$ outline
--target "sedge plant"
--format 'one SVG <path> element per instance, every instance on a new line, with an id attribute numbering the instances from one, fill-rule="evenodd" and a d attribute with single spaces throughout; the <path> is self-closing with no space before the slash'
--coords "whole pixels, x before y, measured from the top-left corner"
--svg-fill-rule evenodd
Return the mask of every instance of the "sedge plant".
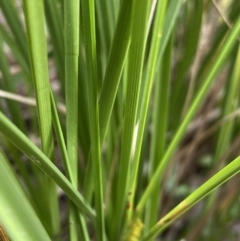
<path id="1" fill-rule="evenodd" d="M 75 0 L 32 0 L 12 1 L 0 0 L 0 189 L 0 239 L 4 241 L 81 240 L 117 241 L 190 240 L 235 240 L 238 234 L 234 226 L 239 224 L 238 190 L 240 165 L 239 148 L 240 143 L 239 102 L 240 72 L 240 6 L 238 0 L 225 1 L 171 0 L 117 0 L 113 1 Z"/>

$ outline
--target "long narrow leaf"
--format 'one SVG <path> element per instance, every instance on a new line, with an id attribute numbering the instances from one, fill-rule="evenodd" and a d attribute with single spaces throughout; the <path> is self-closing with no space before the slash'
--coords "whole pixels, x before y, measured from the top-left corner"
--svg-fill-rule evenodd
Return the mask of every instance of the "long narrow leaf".
<path id="1" fill-rule="evenodd" d="M 171 224 L 174 220 L 185 212 L 193 206 L 194 204 L 198 202 L 213 191 L 222 184 L 238 173 L 240 170 L 240 157 L 238 157 L 228 165 L 220 171 L 205 183 L 196 190 L 179 204 L 171 211 L 158 221 L 158 222 L 141 241 L 146 241 L 155 236 L 162 231 Z"/>
<path id="2" fill-rule="evenodd" d="M 132 212 L 133 207 L 134 195 L 136 184 L 138 169 L 139 162 L 142 142 L 147 114 L 149 104 L 153 81 L 156 65 L 158 55 L 161 44 L 161 35 L 165 13 L 167 5 L 167 1 L 162 1 L 158 3 L 156 11 L 156 20 L 154 24 L 153 31 L 151 46 L 147 68 L 146 75 L 146 82 L 144 86 L 144 90 L 140 110 L 139 123 L 137 137 L 136 149 L 134 157 L 132 170 L 131 177 L 131 181 L 129 189 L 130 195 L 128 195 L 130 208 L 129 208 L 128 212 Z"/>
<path id="3" fill-rule="evenodd" d="M 51 240 L 32 207 L 29 201 L 26 197 L 14 174 L 12 169 L 3 155 L 0 150 L 0 223 L 5 229 L 7 234 L 11 240 L 18 241 L 23 241 L 21 240 L 30 241 L 34 240 L 39 241 L 44 240 L 49 241 Z M 21 200 L 18 202 L 15 200 Z"/>
<path id="4" fill-rule="evenodd" d="M 89 109 L 90 132 L 91 140 L 91 158 L 93 170 L 94 177 L 94 181 L 95 203 L 97 215 L 97 223 L 96 223 L 98 238 L 101 241 L 105 241 L 105 228 L 103 206 L 103 190 L 102 177 L 101 150 L 100 152 L 101 145 L 100 141 L 99 118 L 98 96 L 98 92 L 97 85 L 98 87 L 97 68 L 96 47 L 95 24 L 95 9 L 94 0 L 83 0 L 83 14 L 84 36 L 86 48 L 87 70 L 88 81 Z"/>
<path id="5" fill-rule="evenodd" d="M 130 41 L 130 23 L 132 4 L 132 0 L 123 0 L 121 4 L 120 10 L 117 22 L 113 39 L 107 63 L 103 84 L 100 95 L 99 102 L 99 125 L 100 129 L 101 143 L 102 143 L 105 136 L 108 124 L 111 114 L 114 102 L 118 88 L 122 71 L 123 69 L 125 57 L 127 53 Z"/>
<path id="6" fill-rule="evenodd" d="M 139 215 L 142 211 L 143 207 L 151 194 L 155 189 L 158 182 L 159 176 L 162 178 L 167 165 L 173 153 L 180 141 L 190 121 L 207 92 L 214 78 L 220 69 L 237 38 L 240 31 L 240 17 L 230 32 L 228 37 L 223 45 L 219 54 L 216 58 L 216 62 L 206 77 L 205 81 L 202 87 L 199 91 L 194 100 L 189 110 L 179 128 L 175 136 L 167 150 L 152 178 L 148 186 L 140 200 L 136 208 L 136 215 Z"/>
<path id="7" fill-rule="evenodd" d="M 132 13 L 131 32 L 131 43 L 129 51 L 129 67 L 127 79 L 127 91 L 125 103 L 124 123 L 123 128 L 122 147 L 120 159 L 119 173 L 118 174 L 117 185 L 116 214 L 116 220 L 114 228 L 115 235 L 118 236 L 119 229 L 121 224 L 121 220 L 125 211 L 124 209 L 130 178 L 130 172 L 131 162 L 135 153 L 130 154 L 133 150 L 134 134 L 134 128 L 135 132 L 139 123 L 136 123 L 136 119 L 138 107 L 139 99 L 140 88 L 142 77 L 143 62 L 144 58 L 147 36 L 147 31 L 148 23 L 151 1 L 133 1 Z"/>
<path id="8" fill-rule="evenodd" d="M 53 145 L 52 126 L 52 122 L 50 98 L 50 87 L 48 67 L 47 52 L 47 48 L 44 27 L 44 17 L 43 0 L 39 0 L 37 3 L 30 1 L 24 1 L 25 11 L 25 16 L 30 53 L 30 59 L 36 95 L 37 106 L 38 112 L 39 126 L 41 138 L 41 142 L 43 153 L 48 156 L 51 161 L 53 157 Z M 59 232 L 60 228 L 60 223 L 55 220 L 59 220 L 58 200 L 56 190 L 56 186 L 49 178 L 45 178 L 42 184 L 43 195 L 46 195 L 46 200 L 42 202 L 45 203 L 45 208 L 46 212 L 44 216 L 47 218 L 49 232 L 53 235 Z M 38 21 L 34 21 L 37 17 Z"/>
<path id="9" fill-rule="evenodd" d="M 44 172 L 53 180 L 65 191 L 67 195 L 76 205 L 82 212 L 88 216 L 93 219 L 95 217 L 95 213 L 90 206 L 84 199 L 80 193 L 73 186 L 67 179 L 56 167 L 41 151 L 41 150 L 36 147 L 23 133 L 6 118 L 2 112 L 0 112 L 0 132 L 4 135 L 19 149 L 29 157 L 32 162 L 36 165 Z"/>

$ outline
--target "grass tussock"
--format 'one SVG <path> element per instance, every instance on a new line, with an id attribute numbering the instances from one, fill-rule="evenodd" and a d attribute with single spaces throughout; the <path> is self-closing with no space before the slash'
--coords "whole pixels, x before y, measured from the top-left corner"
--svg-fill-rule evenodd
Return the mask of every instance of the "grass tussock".
<path id="1" fill-rule="evenodd" d="M 130 241 L 177 240 L 237 240 L 239 236 L 239 191 L 237 187 L 240 182 L 238 173 L 240 164 L 239 150 L 240 140 L 239 136 L 240 32 L 240 6 L 238 0 L 225 1 L 135 0 L 108 1 L 80 0 L 64 1 L 60 0 L 12 1 L 0 0 L 0 203 L 0 239 L 17 241 L 68 240 Z"/>

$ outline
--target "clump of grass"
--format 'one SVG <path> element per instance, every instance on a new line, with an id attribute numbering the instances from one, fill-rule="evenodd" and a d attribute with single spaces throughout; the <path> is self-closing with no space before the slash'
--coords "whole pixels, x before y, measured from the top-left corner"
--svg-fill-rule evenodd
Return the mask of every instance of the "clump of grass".
<path id="1" fill-rule="evenodd" d="M 3 97 L 0 102 L 0 131 L 1 135 L 0 166 L 0 217 L 1 239 L 22 240 L 145 240 L 155 240 L 158 236 L 168 240 L 185 238 L 191 240 L 229 240 L 236 235 L 234 228 L 239 212 L 237 202 L 238 189 L 232 187 L 240 181 L 238 176 L 240 161 L 237 145 L 239 145 L 238 92 L 240 81 L 240 53 L 239 46 L 240 24 L 240 7 L 237 0 L 227 1 L 177 1 L 173 0 L 151 1 L 136 0 L 108 1 L 79 0 L 65 1 L 56 0 L 22 1 L 10 1 L 0 0 L 1 11 L 0 32 L 0 93 Z M 27 105 L 29 98 L 35 99 L 34 107 Z M 68 201 L 62 201 L 61 196 L 67 197 Z M 222 229 L 216 234 L 216 227 Z"/>

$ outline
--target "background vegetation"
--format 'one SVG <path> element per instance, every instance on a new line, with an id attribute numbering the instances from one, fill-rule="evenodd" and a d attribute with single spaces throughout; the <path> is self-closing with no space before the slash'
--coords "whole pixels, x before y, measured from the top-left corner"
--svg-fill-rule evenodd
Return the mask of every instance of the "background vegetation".
<path id="1" fill-rule="evenodd" d="M 186 0 L 116 0 L 112 1 L 76 0 L 67 1 L 59 0 L 0 0 L 0 179 L 0 237 L 5 241 L 9 238 L 14 241 L 81 240 L 121 240 L 125 241 L 146 240 L 236 240 L 240 238 L 239 179 L 240 161 L 239 152 L 240 140 L 239 103 L 240 67 L 240 0 Z"/>

